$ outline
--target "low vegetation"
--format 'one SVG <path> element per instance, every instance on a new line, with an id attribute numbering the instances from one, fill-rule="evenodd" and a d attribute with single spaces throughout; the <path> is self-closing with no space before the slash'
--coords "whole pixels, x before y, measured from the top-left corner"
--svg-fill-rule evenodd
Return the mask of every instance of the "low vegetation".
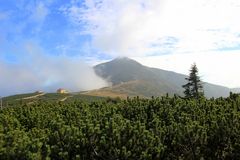
<path id="1" fill-rule="evenodd" d="M 193 98 L 185 99 L 176 96 L 172 97 L 165 96 L 160 98 L 144 99 L 136 98 L 124 100 L 116 99 L 108 99 L 96 102 L 89 102 L 77 101 L 45 103 L 43 100 L 32 104 L 17 104 L 16 106 L 5 108 L 0 111 L 0 159 L 238 159 L 240 156 L 240 96 L 232 93 L 228 98 L 206 99 L 202 97 L 198 99 Z"/>

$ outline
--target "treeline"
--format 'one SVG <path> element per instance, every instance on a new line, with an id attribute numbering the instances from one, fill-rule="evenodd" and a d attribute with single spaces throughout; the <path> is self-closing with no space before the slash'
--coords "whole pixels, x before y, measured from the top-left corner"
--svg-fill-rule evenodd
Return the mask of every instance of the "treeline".
<path id="1" fill-rule="evenodd" d="M 6 108 L 0 111 L 0 159 L 145 159 L 238 159 L 240 156 L 240 96 L 232 93 L 228 98 L 208 99 L 203 98 L 197 99 L 183 99 L 176 96 L 171 98 L 167 96 L 159 98 L 145 99 L 136 98 L 124 100 L 95 102 L 89 103 L 80 102 L 66 103 L 42 103 L 12 107 Z"/>

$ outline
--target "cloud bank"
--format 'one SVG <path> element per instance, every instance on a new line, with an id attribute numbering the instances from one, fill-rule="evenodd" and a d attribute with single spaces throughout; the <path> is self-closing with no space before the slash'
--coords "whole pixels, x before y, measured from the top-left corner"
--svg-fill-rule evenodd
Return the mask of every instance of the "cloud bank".
<path id="1" fill-rule="evenodd" d="M 240 9 L 240 0 L 201 0 L 197 1 L 189 0 L 183 0 L 179 1 L 173 0 L 153 0 L 149 1 L 143 0 L 86 0 L 82 1 L 74 0 L 71 4 L 62 8 L 63 12 L 76 27 L 79 27 L 79 33 L 85 35 L 90 35 L 92 38 L 92 44 L 102 52 L 113 57 L 122 56 L 134 57 L 145 65 L 174 71 L 187 74 L 190 66 L 193 62 L 197 62 L 201 73 L 206 81 L 230 87 L 240 87 L 240 77 L 236 74 L 240 64 L 235 61 L 239 60 L 240 48 L 240 25 L 239 21 Z"/>
<path id="2" fill-rule="evenodd" d="M 107 54 L 115 56 L 141 56 L 172 53 L 197 52 L 230 48 L 240 47 L 240 24 L 238 21 L 240 13 L 240 1 L 236 0 L 203 0 L 199 1 L 185 0 L 178 1 L 174 0 L 153 0 L 149 1 L 143 0 L 86 0 L 82 2 L 75 0 L 70 5 L 62 9 L 64 12 L 75 25 L 84 26 L 84 29 L 80 29 L 81 34 L 88 34 L 92 36 L 94 46 Z"/>
<path id="3" fill-rule="evenodd" d="M 68 90 L 72 92 L 95 89 L 103 87 L 108 85 L 107 82 L 96 75 L 92 67 L 81 61 L 81 59 L 75 57 L 71 58 L 63 55 L 61 56 L 51 56 L 41 53 L 44 51 L 36 45 L 28 42 L 25 46 L 27 54 L 27 56 L 23 56 L 20 63 L 13 64 L 9 64 L 5 62 L 0 60 L 0 76 L 1 74 L 0 83 L 0 96 L 4 96 L 12 94 L 31 92 L 41 90 L 48 92 L 55 92 L 59 88 L 63 88 Z"/>

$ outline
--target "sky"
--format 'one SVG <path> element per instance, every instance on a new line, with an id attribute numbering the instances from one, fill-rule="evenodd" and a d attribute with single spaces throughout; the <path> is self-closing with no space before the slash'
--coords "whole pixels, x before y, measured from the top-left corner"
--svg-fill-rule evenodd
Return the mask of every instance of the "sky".
<path id="1" fill-rule="evenodd" d="M 192 63 L 196 62 L 200 75 L 204 81 L 230 87 L 240 87 L 240 62 L 240 24 L 239 20 L 240 12 L 240 0 L 234 0 L 155 0 L 67 0 L 0 0 L 0 96 L 40 90 L 52 92 L 59 88 L 65 88 L 71 91 L 76 91 L 100 88 L 110 84 L 95 74 L 92 66 L 101 62 L 124 56 L 132 58 L 145 65 L 173 71 L 180 73 L 187 74 Z"/>

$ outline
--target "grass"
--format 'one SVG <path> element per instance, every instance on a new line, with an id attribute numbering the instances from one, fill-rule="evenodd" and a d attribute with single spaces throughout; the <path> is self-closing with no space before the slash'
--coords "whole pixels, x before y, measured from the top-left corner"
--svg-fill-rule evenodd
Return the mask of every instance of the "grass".
<path id="1" fill-rule="evenodd" d="M 106 99 L 106 98 L 100 96 L 88 95 L 77 93 L 69 93 L 65 94 L 55 93 L 47 93 L 43 95 L 37 97 L 29 98 L 28 100 L 28 97 L 30 97 L 38 95 L 40 93 L 29 93 L 27 94 L 22 94 L 5 97 L 3 99 L 3 106 L 6 107 L 15 106 L 23 104 L 30 104 L 38 102 L 50 102 L 48 103 L 57 102 L 63 100 L 67 103 L 69 102 L 78 101 L 92 102 L 93 101 L 100 101 Z"/>

